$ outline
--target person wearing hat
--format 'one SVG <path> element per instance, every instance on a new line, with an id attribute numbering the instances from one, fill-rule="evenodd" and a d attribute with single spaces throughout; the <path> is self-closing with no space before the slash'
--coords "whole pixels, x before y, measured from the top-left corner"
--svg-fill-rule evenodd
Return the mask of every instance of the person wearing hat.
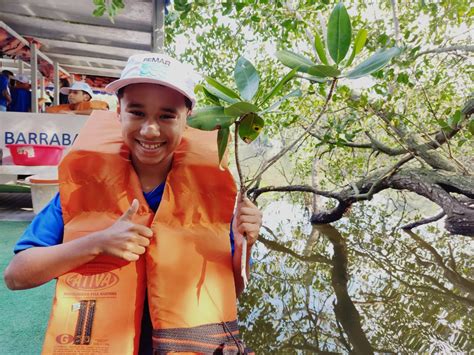
<path id="1" fill-rule="evenodd" d="M 186 122 L 196 103 L 194 91 L 196 76 L 189 67 L 164 54 L 148 53 L 130 57 L 120 79 L 108 85 L 106 89 L 117 94 L 119 102 L 117 113 L 98 111 L 93 112 L 68 155 L 63 159 L 59 168 L 60 192 L 35 218 L 15 246 L 15 255 L 3 274 L 9 289 L 24 289 L 36 287 L 57 277 L 56 295 L 42 353 L 73 352 L 81 345 L 95 353 L 147 354 L 175 352 L 240 354 L 247 351 L 239 338 L 236 299 L 242 291 L 241 261 L 244 235 L 247 239 L 247 272 L 249 268 L 249 256 L 262 224 L 262 213 L 249 199 L 236 194 L 236 185 L 227 167 L 219 167 L 215 132 L 198 131 L 187 126 Z"/>
<path id="2" fill-rule="evenodd" d="M 86 82 L 75 81 L 71 87 L 62 87 L 60 90 L 61 94 L 68 95 L 68 104 L 57 105 L 46 108 L 46 113 L 63 113 L 74 114 L 89 115 L 94 110 L 108 110 L 108 105 L 106 102 L 99 100 L 92 100 L 93 92 L 90 86 Z"/>
<path id="3" fill-rule="evenodd" d="M 14 83 L 15 83 L 11 93 L 11 98 L 12 100 L 8 108 L 8 111 L 17 112 L 31 112 L 31 87 L 29 78 L 25 75 L 21 74 L 17 74 L 13 79 Z"/>

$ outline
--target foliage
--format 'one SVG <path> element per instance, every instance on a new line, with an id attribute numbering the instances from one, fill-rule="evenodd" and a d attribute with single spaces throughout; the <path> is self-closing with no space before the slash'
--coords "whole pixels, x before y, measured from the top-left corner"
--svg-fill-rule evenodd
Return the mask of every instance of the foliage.
<path id="1" fill-rule="evenodd" d="M 197 90 L 201 90 L 215 106 L 204 107 L 196 110 L 188 120 L 188 125 L 203 130 L 218 130 L 219 164 L 222 159 L 227 147 L 230 126 L 235 123 L 238 136 L 246 143 L 251 143 L 258 137 L 264 126 L 264 121 L 260 114 L 270 112 L 289 97 L 299 96 L 302 91 L 298 89 L 280 99 L 277 103 L 269 104 L 268 101 L 278 94 L 282 89 L 295 75 L 297 68 L 285 75 L 269 92 L 264 94 L 260 89 L 260 76 L 253 64 L 244 57 L 240 57 L 237 61 L 234 71 L 234 79 L 239 93 L 210 77 L 206 77 L 206 86 L 198 85 Z M 224 102 L 228 107 L 221 106 Z"/>
<path id="2" fill-rule="evenodd" d="M 93 10 L 93 15 L 97 17 L 102 17 L 106 12 L 108 16 L 112 23 L 114 22 L 114 18 L 118 13 L 121 10 L 125 8 L 124 0 L 93 0 L 93 2 L 96 7 L 94 11 Z"/>

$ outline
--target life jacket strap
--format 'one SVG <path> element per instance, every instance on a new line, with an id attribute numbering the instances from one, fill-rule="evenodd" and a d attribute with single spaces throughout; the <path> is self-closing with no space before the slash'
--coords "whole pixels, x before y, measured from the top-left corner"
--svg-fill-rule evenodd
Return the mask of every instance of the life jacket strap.
<path id="1" fill-rule="evenodd" d="M 74 338 L 74 345 L 90 345 L 91 341 L 92 326 L 94 318 L 96 301 L 94 300 L 83 300 L 77 305 L 79 306 L 78 313 L 78 318 L 76 324 Z M 75 305 L 72 306 L 75 307 Z"/>
<path id="2" fill-rule="evenodd" d="M 208 354 L 246 354 L 250 353 L 245 349 L 245 346 L 239 337 L 239 329 L 237 321 L 235 321 L 207 324 L 189 328 L 179 328 L 157 329 L 153 330 L 153 355 L 162 355 L 171 352 L 192 352 Z"/>

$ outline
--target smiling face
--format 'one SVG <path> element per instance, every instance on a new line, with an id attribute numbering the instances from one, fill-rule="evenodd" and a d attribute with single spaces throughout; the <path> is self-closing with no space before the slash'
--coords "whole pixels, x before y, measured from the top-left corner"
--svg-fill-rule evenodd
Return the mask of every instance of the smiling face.
<path id="1" fill-rule="evenodd" d="M 151 172 L 162 174 L 169 170 L 174 152 L 181 140 L 186 124 L 186 120 L 190 111 L 186 106 L 184 96 L 178 92 L 165 86 L 153 84 L 132 84 L 124 88 L 120 101 L 119 110 L 124 141 L 130 150 L 132 162 L 138 174 L 144 174 Z"/>

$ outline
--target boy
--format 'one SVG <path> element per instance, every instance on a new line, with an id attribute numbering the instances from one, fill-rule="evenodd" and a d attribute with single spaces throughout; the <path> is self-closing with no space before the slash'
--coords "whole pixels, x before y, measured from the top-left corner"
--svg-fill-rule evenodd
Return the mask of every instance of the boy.
<path id="1" fill-rule="evenodd" d="M 5 272 L 5 282 L 10 289 L 23 289 L 37 286 L 58 277 L 57 290 L 43 352 L 72 352 L 76 349 L 100 353 L 141 354 L 176 352 L 212 353 L 216 352 L 241 353 L 246 351 L 239 339 L 236 318 L 236 298 L 244 287 L 240 274 L 243 234 L 248 235 L 247 256 L 257 238 L 263 215 L 247 198 L 239 198 L 234 213 L 235 185 L 229 171 L 220 169 L 217 162 L 216 136 L 214 132 L 202 132 L 186 127 L 186 120 L 195 104 L 193 74 L 186 66 L 163 54 L 143 54 L 130 57 L 120 79 L 110 84 L 107 89 L 117 93 L 119 99 L 118 120 L 112 112 L 94 112 L 59 169 L 60 194 L 37 216 L 15 247 L 16 254 Z M 232 214 L 231 243 L 229 237 Z"/>
<path id="2" fill-rule="evenodd" d="M 92 100 L 93 92 L 90 86 L 85 82 L 80 82 L 78 81 L 73 83 L 71 87 L 63 87 L 60 89 L 60 93 L 68 96 L 68 104 L 64 104 L 48 107 L 46 110 L 47 113 L 62 113 L 71 114 L 90 115 L 93 110 L 108 110 L 108 105 L 106 102 L 99 100 Z"/>

